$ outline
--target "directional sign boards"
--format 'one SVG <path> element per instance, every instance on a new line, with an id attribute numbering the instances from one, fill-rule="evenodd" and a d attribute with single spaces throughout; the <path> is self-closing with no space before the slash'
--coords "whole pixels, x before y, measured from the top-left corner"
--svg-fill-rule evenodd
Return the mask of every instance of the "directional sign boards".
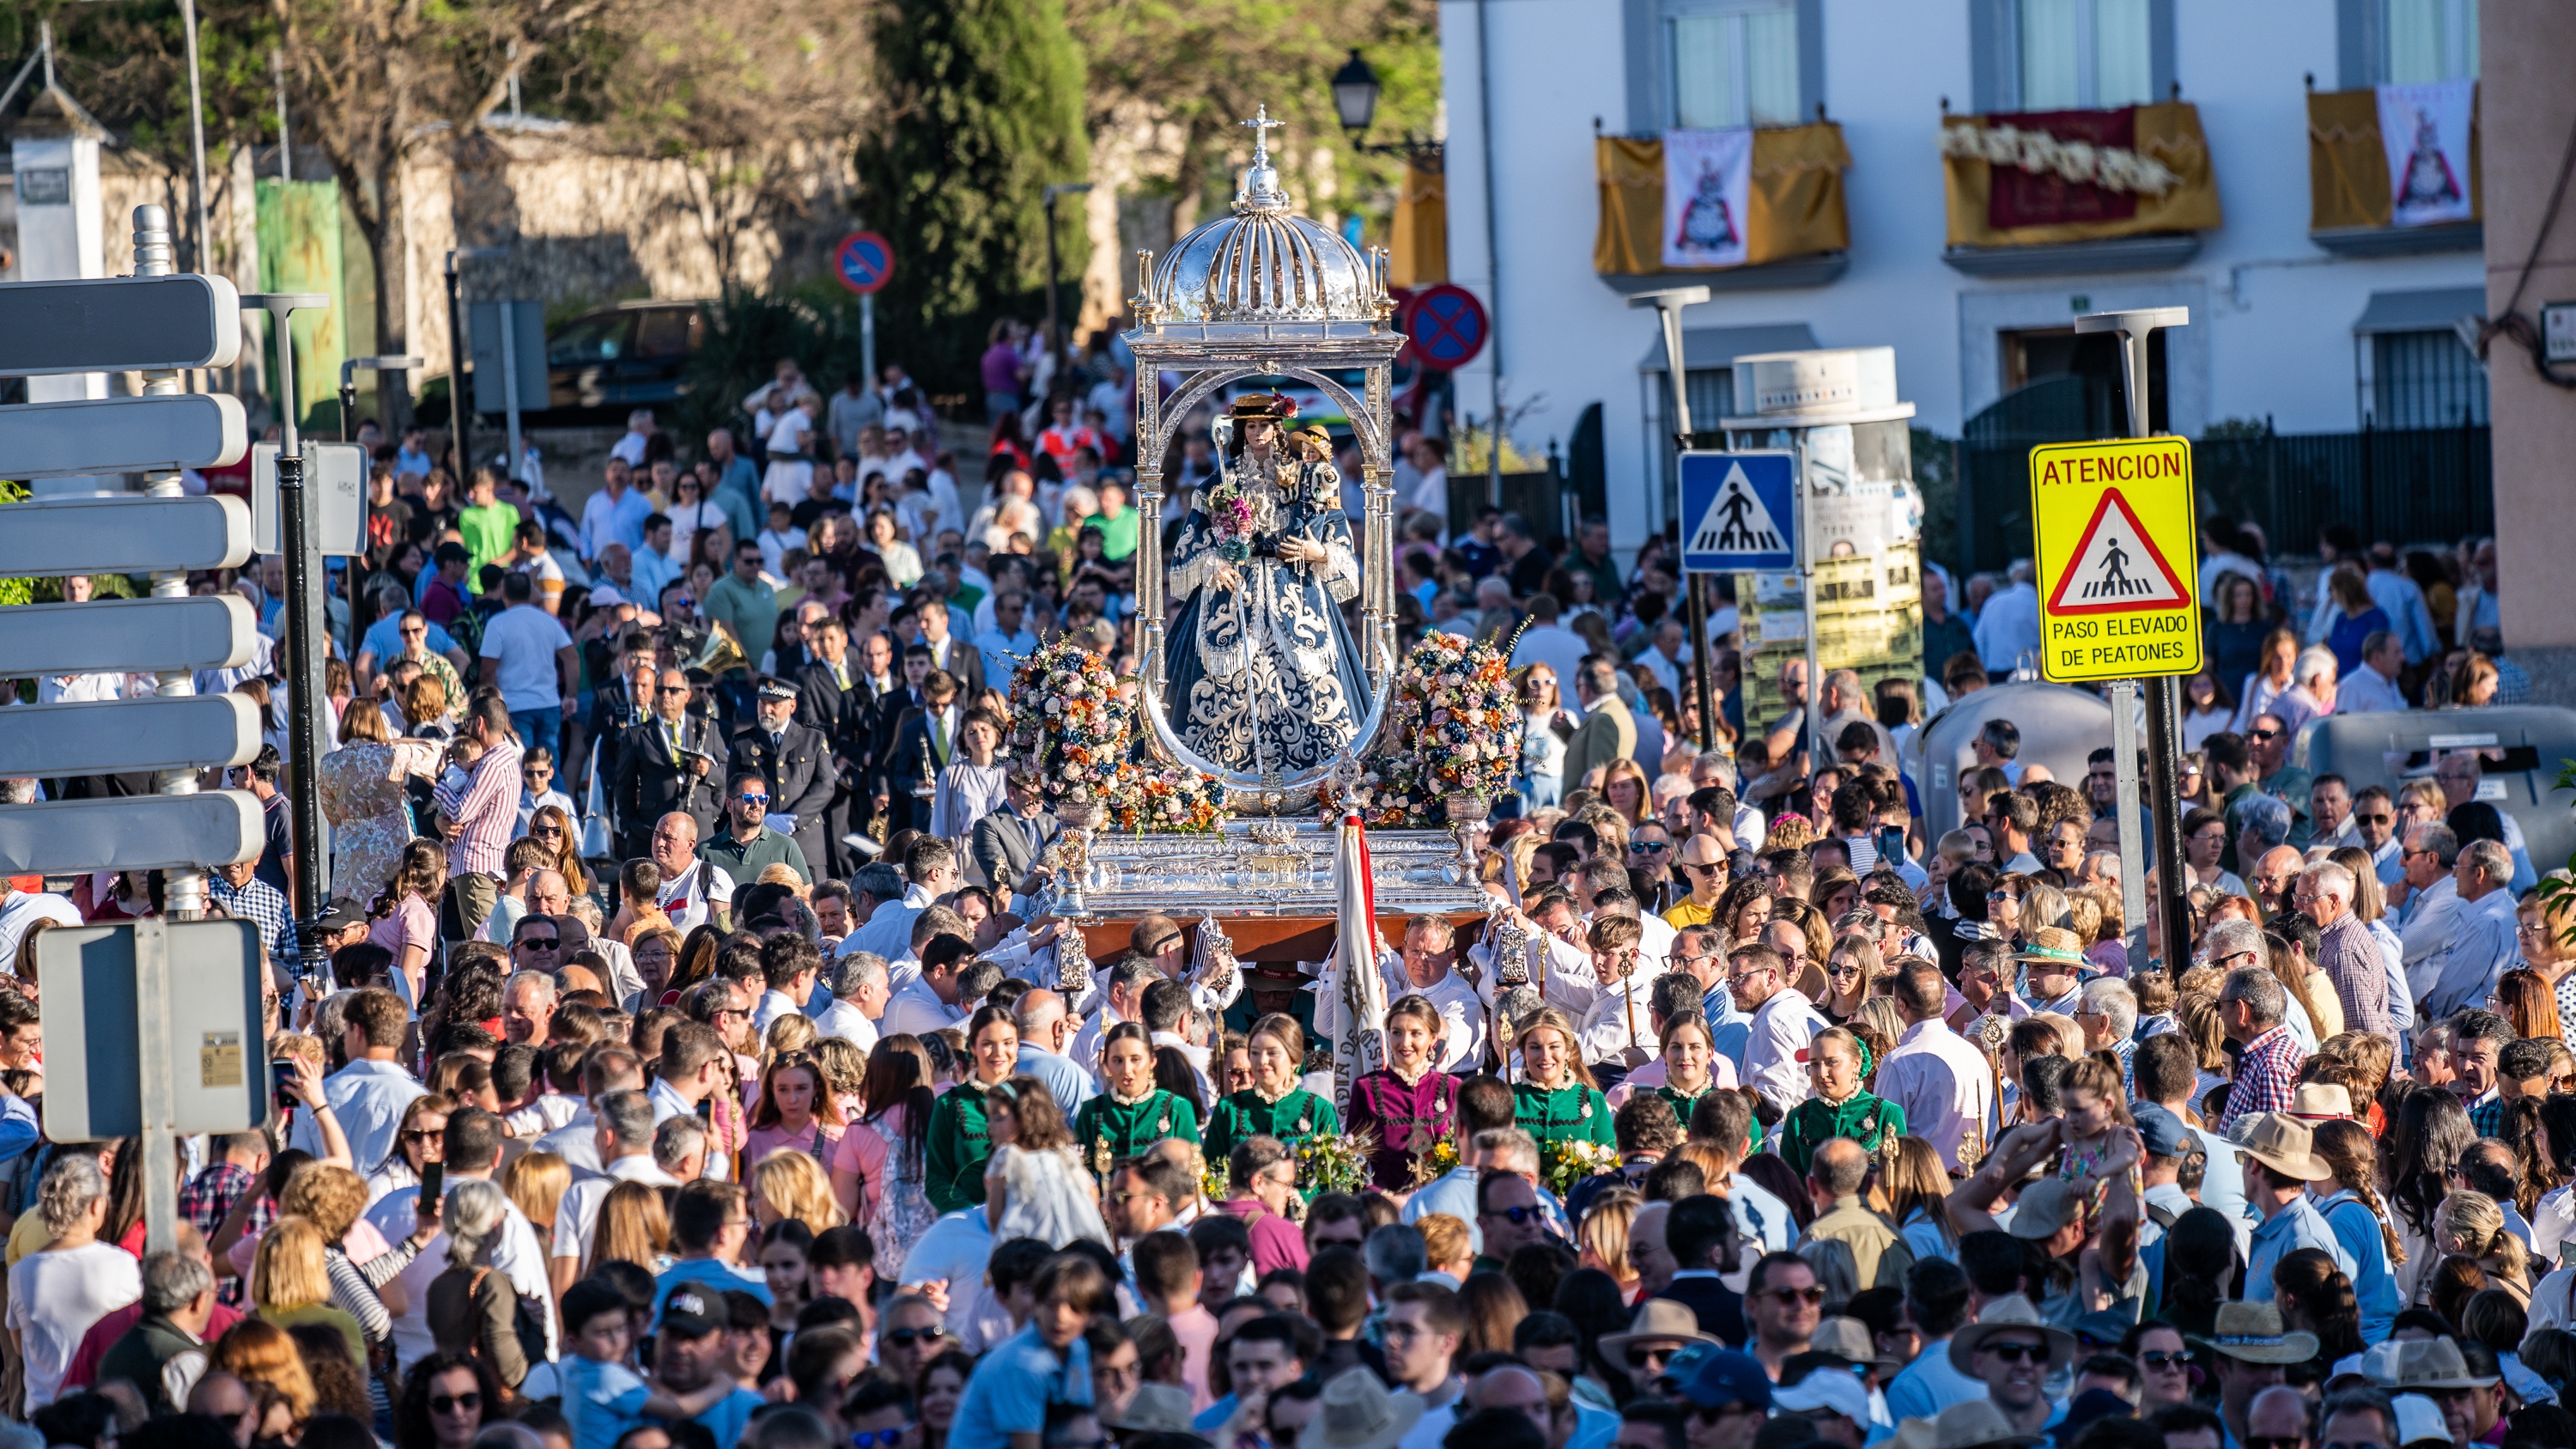
<path id="1" fill-rule="evenodd" d="M 2031 452 L 2033 512 L 2042 623 L 2042 672 L 2049 681 L 2068 682 L 2192 674 L 2202 667 L 2201 622 L 2197 590 L 2196 521 L 2189 442 L 2176 436 L 2042 445 Z"/>
<path id="2" fill-rule="evenodd" d="M 862 230 L 846 237 L 835 251 L 835 272 L 843 285 L 853 292 L 863 295 L 872 294 L 886 285 L 895 266 L 892 244 L 879 234 Z"/>
<path id="3" fill-rule="evenodd" d="M 354 557 L 363 552 L 369 458 L 366 449 L 356 444 L 314 442 L 300 439 L 312 524 L 325 557 Z M 280 445 L 264 443 L 252 447 L 252 542 L 261 554 L 282 552 L 282 508 L 279 496 L 277 461 Z"/>
<path id="4" fill-rule="evenodd" d="M 178 394 L 46 403 L 0 408 L 0 454 L 13 478 L 135 472 L 174 466 L 197 468 L 223 467 L 238 461 L 247 445 L 245 414 L 238 399 L 224 394 Z"/>
<path id="5" fill-rule="evenodd" d="M 171 1068 L 169 1121 L 154 1124 L 179 1134 L 241 1132 L 267 1121 L 269 1074 L 262 1016 L 260 941 L 255 923 L 241 920 L 170 922 L 151 916 L 131 925 L 61 927 L 42 933 L 37 942 L 47 1089 L 43 1106 L 47 1136 L 66 1143 L 141 1135 L 147 1103 L 137 1065 L 148 1057 Z M 165 1041 L 139 1041 L 138 978 L 149 956 L 164 966 L 170 982 Z"/>
<path id="6" fill-rule="evenodd" d="M 1795 569 L 1795 456 L 1787 451 L 1725 452 L 1683 452 L 1680 457 L 1684 569 L 1689 572 L 1777 571 Z"/>

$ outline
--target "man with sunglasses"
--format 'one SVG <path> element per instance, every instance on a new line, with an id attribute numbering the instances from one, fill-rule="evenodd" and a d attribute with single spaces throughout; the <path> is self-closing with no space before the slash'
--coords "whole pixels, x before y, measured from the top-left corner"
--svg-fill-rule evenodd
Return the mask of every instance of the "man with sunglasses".
<path id="1" fill-rule="evenodd" d="M 2385 787 L 2371 784 L 2354 795 L 2351 816 L 2355 844 L 2371 854 L 2380 885 L 2384 888 L 2393 883 L 2401 873 L 2399 858 L 2401 846 L 2395 826 L 2396 822 L 2394 799 Z"/>
<path id="2" fill-rule="evenodd" d="M 2290 749 L 2297 727 L 2279 714 L 2265 713 L 2254 718 L 2245 736 L 2257 774 L 2256 785 L 2261 792 L 2282 801 L 2293 813 L 2293 833 L 2287 838 L 2295 843 L 2305 841 L 2306 813 L 2313 778 L 2310 772 L 2290 763 Z"/>
<path id="3" fill-rule="evenodd" d="M 718 816 L 717 781 L 711 776 L 724 751 L 713 721 L 689 710 L 692 688 L 684 673 L 674 667 L 661 672 L 650 719 L 629 729 L 619 740 L 611 794 L 620 831 L 619 855 L 630 859 L 652 853 L 650 838 L 665 815 L 677 812 L 695 822 L 690 844 L 708 832 Z"/>
<path id="4" fill-rule="evenodd" d="M 697 857 L 720 869 L 735 882 L 756 881 L 770 864 L 785 864 L 807 882 L 813 879 L 807 856 L 797 839 L 769 827 L 772 798 L 765 777 L 756 769 L 739 768 L 729 773 L 725 798 L 726 828 L 699 846 Z"/>
<path id="5" fill-rule="evenodd" d="M 1756 1261 L 1747 1277 L 1743 1308 L 1749 1332 L 1749 1352 L 1775 1382 L 1785 1359 L 1808 1350 L 1821 1316 L 1826 1293 L 1808 1260 L 1794 1252 L 1769 1252 Z"/>
<path id="6" fill-rule="evenodd" d="M 1977 1322 L 1958 1329 L 1946 1351 L 1953 1366 L 1985 1383 L 1989 1400 L 2020 1434 L 2038 1434 L 2054 1421 L 2059 1412 L 2048 1396 L 2046 1383 L 2055 1370 L 2070 1363 L 2077 1347 L 2072 1333 L 2046 1324 L 2026 1298 L 2015 1293 L 1987 1303 Z"/>
<path id="7" fill-rule="evenodd" d="M 1768 1418 L 1772 1400 L 1772 1382 L 1762 1363 L 1748 1353 L 1721 1348 L 1702 1359 L 1696 1373 L 1676 1390 L 1689 1409 L 1685 1429 L 1686 1449 L 1749 1449 Z"/>
<path id="8" fill-rule="evenodd" d="M 1683 843 L 1673 858 L 1679 884 L 1686 892 L 1662 913 L 1665 922 L 1677 929 L 1707 925 L 1731 878 L 1724 846 L 1714 835 L 1693 834 Z"/>
<path id="9" fill-rule="evenodd" d="M 654 1340 L 656 1371 L 664 1387 L 680 1397 L 694 1394 L 727 1376 L 724 1349 L 729 1314 L 720 1293 L 694 1284 L 685 1284 L 670 1291 L 664 1301 Z M 709 1429 L 718 1445 L 737 1443 L 754 1410 L 766 1402 L 761 1394 L 737 1385 L 731 1393 L 694 1417 L 692 1421 Z"/>

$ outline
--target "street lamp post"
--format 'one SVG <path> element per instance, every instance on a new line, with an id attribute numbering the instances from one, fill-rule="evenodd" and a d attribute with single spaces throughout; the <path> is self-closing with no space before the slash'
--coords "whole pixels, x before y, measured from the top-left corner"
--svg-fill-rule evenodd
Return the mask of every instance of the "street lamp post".
<path id="1" fill-rule="evenodd" d="M 1065 363 L 1065 343 L 1059 319 L 1057 221 L 1056 204 L 1059 196 L 1088 194 L 1093 188 L 1092 182 L 1048 184 L 1044 189 L 1042 198 L 1046 217 L 1047 266 L 1047 321 L 1050 346 L 1059 374 Z"/>
<path id="2" fill-rule="evenodd" d="M 449 325 L 451 442 L 458 477 L 467 476 L 471 454 L 470 436 L 473 415 L 465 381 L 463 328 L 460 306 L 460 261 L 500 259 L 508 255 L 504 248 L 472 247 L 449 250 L 445 258 L 444 276 Z"/>
<path id="3" fill-rule="evenodd" d="M 1353 150 L 1364 155 L 1403 155 L 1430 170 L 1439 170 L 1445 149 L 1439 140 L 1420 140 L 1408 134 L 1401 142 L 1371 143 L 1362 139 L 1371 126 L 1382 89 L 1378 78 L 1357 49 L 1352 49 L 1347 63 L 1332 77 L 1331 86 L 1337 117 Z"/>

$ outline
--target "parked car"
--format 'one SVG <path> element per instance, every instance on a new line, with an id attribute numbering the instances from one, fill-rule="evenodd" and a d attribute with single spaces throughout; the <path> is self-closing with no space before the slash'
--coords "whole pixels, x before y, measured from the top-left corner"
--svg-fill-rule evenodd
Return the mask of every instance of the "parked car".
<path id="1" fill-rule="evenodd" d="M 608 410 L 620 416 L 633 407 L 671 403 L 681 395 L 690 357 L 705 344 L 708 329 L 702 303 L 694 301 L 633 301 L 593 311 L 564 324 L 547 338 L 548 410 Z"/>

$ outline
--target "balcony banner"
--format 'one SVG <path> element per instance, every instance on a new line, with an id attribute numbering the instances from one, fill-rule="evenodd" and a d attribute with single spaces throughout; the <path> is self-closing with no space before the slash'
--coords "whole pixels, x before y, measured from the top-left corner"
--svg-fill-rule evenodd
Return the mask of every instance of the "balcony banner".
<path id="1" fill-rule="evenodd" d="M 2399 228 L 2465 221 L 2472 218 L 2470 143 L 2475 83 L 2471 78 L 2450 81 L 2378 86 L 2376 92 L 2380 139 L 2389 174 L 2391 203 L 2389 224 Z"/>
<path id="2" fill-rule="evenodd" d="M 1753 137 L 1750 127 L 1715 130 L 1669 130 L 1664 135 L 1665 182 L 1662 257 L 1665 267 L 1719 267 L 1740 265 L 1746 260 Z"/>

